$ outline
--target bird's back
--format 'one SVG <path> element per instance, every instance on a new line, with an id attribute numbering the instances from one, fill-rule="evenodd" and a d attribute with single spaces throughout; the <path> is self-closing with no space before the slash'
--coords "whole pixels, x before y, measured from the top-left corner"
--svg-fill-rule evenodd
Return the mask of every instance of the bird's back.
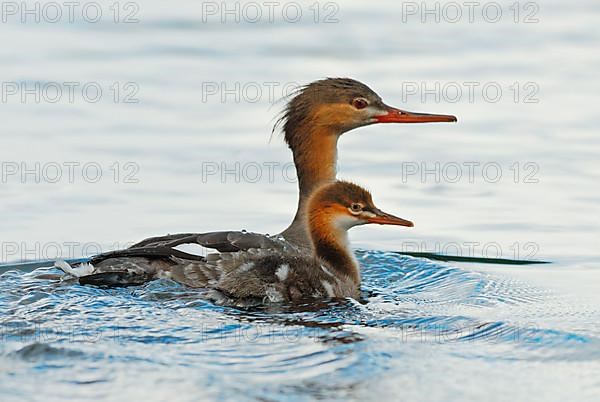
<path id="1" fill-rule="evenodd" d="M 153 279 L 167 278 L 190 287 L 212 289 L 229 303 L 298 301 L 303 299 L 337 297 L 357 297 L 358 289 L 348 278 L 340 278 L 315 258 L 310 250 L 297 247 L 281 239 L 251 233 L 233 232 L 223 232 L 214 234 L 198 235 L 191 234 L 149 239 L 128 249 L 102 254 L 92 258 L 84 269 L 78 269 L 86 274 L 79 276 L 80 283 L 101 286 L 124 286 L 139 285 Z M 203 256 L 189 254 L 175 247 L 191 243 L 224 251 Z"/>

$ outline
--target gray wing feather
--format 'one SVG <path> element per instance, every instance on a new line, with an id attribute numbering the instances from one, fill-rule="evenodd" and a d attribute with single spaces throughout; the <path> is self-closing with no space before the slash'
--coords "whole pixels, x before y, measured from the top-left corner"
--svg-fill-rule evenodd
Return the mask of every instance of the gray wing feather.
<path id="1" fill-rule="evenodd" d="M 98 285 L 111 286 L 120 286 L 137 285 L 156 278 L 169 278 L 191 287 L 207 287 L 218 282 L 223 276 L 234 271 L 246 262 L 265 255 L 280 253 L 300 255 L 305 250 L 288 242 L 283 238 L 254 233 L 232 232 L 215 232 L 200 234 L 189 233 L 148 238 L 126 249 L 101 254 L 92 258 L 89 262 L 94 268 L 92 274 L 80 278 L 80 282 Z M 193 255 L 174 248 L 184 244 L 197 244 L 203 247 L 219 251 L 219 253 L 210 253 L 205 256 Z"/>
<path id="2" fill-rule="evenodd" d="M 162 236 L 149 238 L 133 245 L 129 249 L 163 247 L 175 247 L 182 244 L 194 243 L 206 248 L 214 249 L 220 252 L 229 252 L 242 251 L 254 248 L 280 248 L 282 243 L 288 243 L 282 238 L 256 233 L 241 231 L 222 231 L 197 234 L 189 233 Z"/>

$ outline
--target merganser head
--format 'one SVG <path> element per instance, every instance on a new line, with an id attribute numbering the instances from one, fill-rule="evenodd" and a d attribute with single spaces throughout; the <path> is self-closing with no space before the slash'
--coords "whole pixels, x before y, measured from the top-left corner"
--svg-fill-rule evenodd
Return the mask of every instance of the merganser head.
<path id="1" fill-rule="evenodd" d="M 353 254 L 348 241 L 347 230 L 355 226 L 369 224 L 395 225 L 412 227 L 414 223 L 382 211 L 375 206 L 370 193 L 359 186 L 348 182 L 336 181 L 323 185 L 314 191 L 309 198 L 307 205 L 308 228 L 314 251 L 316 257 L 324 262 L 337 273 L 351 279 L 358 286 L 360 282 L 360 267 Z"/>
<path id="2" fill-rule="evenodd" d="M 376 207 L 369 192 L 363 188 L 353 183 L 342 181 L 336 181 L 324 185 L 319 188 L 311 195 L 307 206 L 308 212 L 309 226 L 312 232 L 321 232 L 325 230 L 329 232 L 344 232 L 355 226 L 367 224 L 396 225 L 410 227 L 415 226 L 412 222 L 382 211 Z M 337 233 L 331 233 L 334 237 Z"/>
<path id="3" fill-rule="evenodd" d="M 309 84 L 299 89 L 284 110 L 282 116 L 277 122 L 276 126 L 282 125 L 286 141 L 290 147 L 294 148 L 299 140 L 298 136 L 308 130 L 307 124 L 323 128 L 326 133 L 334 133 L 338 135 L 358 127 L 380 123 L 418 123 L 441 122 L 457 122 L 457 117 L 450 115 L 428 114 L 410 112 L 386 105 L 378 94 L 366 85 L 353 79 L 345 78 L 327 78 Z"/>

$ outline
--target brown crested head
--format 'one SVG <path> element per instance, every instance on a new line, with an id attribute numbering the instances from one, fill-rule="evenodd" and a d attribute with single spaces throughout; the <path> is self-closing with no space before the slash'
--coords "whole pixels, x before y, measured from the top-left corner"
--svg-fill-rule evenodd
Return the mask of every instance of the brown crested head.
<path id="1" fill-rule="evenodd" d="M 312 232 L 321 232 L 327 228 L 346 231 L 354 226 L 372 223 L 381 224 L 406 226 L 410 227 L 414 226 L 412 222 L 395 216 L 382 211 L 375 206 L 369 191 L 355 184 L 344 181 L 337 181 L 323 185 L 312 193 L 307 205 L 308 211 L 309 226 Z"/>
<path id="2" fill-rule="evenodd" d="M 455 116 L 426 114 L 409 112 L 386 105 L 378 94 L 366 85 L 356 80 L 348 78 L 328 78 L 313 82 L 298 89 L 283 111 L 275 126 L 283 128 L 286 143 L 293 149 L 312 128 L 318 128 L 327 133 L 339 135 L 352 129 L 371 124 L 382 123 L 415 123 L 438 122 L 453 122 L 457 120 Z"/>
<path id="3" fill-rule="evenodd" d="M 329 78 L 313 82 L 299 88 L 293 95 L 292 99 L 288 102 L 276 124 L 276 128 L 282 126 L 286 143 L 292 148 L 298 139 L 297 130 L 307 131 L 309 125 L 319 126 L 328 129 L 333 130 L 338 134 L 366 124 L 364 123 L 365 113 L 360 111 L 370 104 L 378 105 L 383 103 L 380 97 L 368 86 L 358 81 L 348 78 Z"/>

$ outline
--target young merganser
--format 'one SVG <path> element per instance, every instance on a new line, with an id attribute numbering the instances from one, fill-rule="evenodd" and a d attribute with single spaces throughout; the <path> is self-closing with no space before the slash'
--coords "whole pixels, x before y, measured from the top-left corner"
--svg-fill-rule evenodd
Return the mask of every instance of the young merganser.
<path id="1" fill-rule="evenodd" d="M 337 167 L 337 143 L 340 136 L 344 133 L 359 127 L 381 123 L 410 123 L 457 122 L 457 117 L 450 115 L 415 113 L 402 110 L 386 105 L 378 94 L 361 82 L 347 78 L 329 78 L 311 83 L 301 88 L 288 104 L 275 127 L 282 127 L 285 140 L 292 152 L 297 172 L 299 191 L 299 199 L 296 214 L 290 226 L 278 235 L 272 236 L 242 231 L 232 231 L 201 233 L 186 233 L 149 238 L 134 245 L 123 253 L 131 253 L 134 248 L 138 254 L 146 252 L 153 253 L 155 248 L 175 247 L 188 243 L 225 252 L 264 248 L 271 249 L 310 248 L 311 244 L 303 214 L 308 197 L 315 188 L 322 184 L 336 179 Z"/>
<path id="2" fill-rule="evenodd" d="M 284 252 L 257 249 L 219 254 L 219 258 L 201 257 L 194 261 L 179 258 L 170 252 L 161 255 L 158 248 L 155 255 L 136 256 L 134 252 L 130 256 L 105 254 L 75 268 L 62 261 L 56 265 L 64 271 L 78 277 L 81 284 L 120 286 L 142 283 L 155 278 L 169 278 L 191 287 L 211 289 L 212 298 L 228 304 L 248 305 L 267 302 L 295 302 L 311 299 L 344 298 L 360 299 L 360 267 L 353 254 L 348 241 L 347 231 L 354 226 L 368 224 L 396 225 L 412 227 L 412 222 L 381 211 L 374 204 L 370 193 L 359 186 L 348 182 L 338 181 L 320 186 L 306 201 L 306 211 L 302 215 L 306 221 L 313 250 L 306 249 Z"/>

